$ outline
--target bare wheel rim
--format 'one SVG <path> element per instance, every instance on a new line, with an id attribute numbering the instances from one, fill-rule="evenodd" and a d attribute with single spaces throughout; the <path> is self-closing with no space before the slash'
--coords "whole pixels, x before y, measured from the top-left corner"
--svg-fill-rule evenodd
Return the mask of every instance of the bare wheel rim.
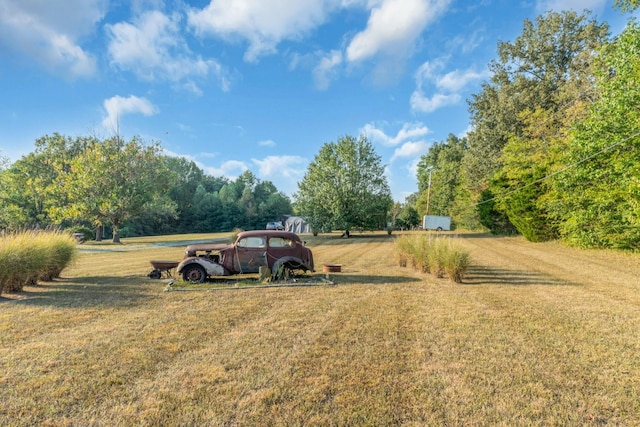
<path id="1" fill-rule="evenodd" d="M 200 283 L 204 282 L 205 277 L 205 273 L 203 268 L 198 266 L 191 266 L 186 269 L 183 274 L 184 280 L 189 282 Z"/>

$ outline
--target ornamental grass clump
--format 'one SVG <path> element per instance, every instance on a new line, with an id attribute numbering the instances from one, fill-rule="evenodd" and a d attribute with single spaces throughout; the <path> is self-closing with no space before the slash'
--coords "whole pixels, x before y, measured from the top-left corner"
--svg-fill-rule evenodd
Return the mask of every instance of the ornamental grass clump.
<path id="1" fill-rule="evenodd" d="M 71 235 L 58 231 L 29 231 L 7 234 L 0 237 L 0 292 L 18 292 L 23 290 L 24 286 L 34 284 L 39 280 L 51 280 L 59 275 L 63 269 L 69 265 L 76 254 L 75 241 Z"/>
<path id="2" fill-rule="evenodd" d="M 457 283 L 462 282 L 465 273 L 468 268 L 470 261 L 470 254 L 456 245 L 450 237 L 435 237 L 431 234 L 410 234 L 398 237 L 395 242 L 395 256 L 399 266 L 404 267 L 408 265 L 422 272 L 429 273 L 437 277 L 444 277 L 445 275 L 451 280 Z"/>
<path id="3" fill-rule="evenodd" d="M 42 247 L 46 248 L 45 264 L 41 270 L 38 280 L 50 281 L 59 277 L 63 269 L 67 267 L 73 260 L 76 254 L 76 241 L 71 234 L 61 232 L 49 232 L 40 234 L 41 243 Z"/>

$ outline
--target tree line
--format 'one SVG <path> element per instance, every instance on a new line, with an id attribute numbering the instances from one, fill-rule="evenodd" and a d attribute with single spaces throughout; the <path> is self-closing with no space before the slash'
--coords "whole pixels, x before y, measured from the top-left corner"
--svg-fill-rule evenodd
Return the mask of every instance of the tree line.
<path id="1" fill-rule="evenodd" d="M 261 181 L 248 170 L 234 180 L 207 175 L 192 161 L 179 157 L 165 156 L 159 143 L 148 144 L 136 137 L 128 141 L 116 136 L 102 141 L 93 137 L 70 137 L 54 134 L 39 138 L 35 143 L 35 150 L 12 164 L 5 160 L 0 168 L 0 230 L 13 230 L 54 227 L 75 230 L 95 230 L 95 240 L 101 240 L 105 230 L 111 231 L 114 243 L 124 236 L 231 231 L 235 229 L 262 229 L 266 223 L 293 214 L 301 215 L 308 221 L 314 232 L 342 230 L 348 235 L 352 229 L 367 230 L 385 228 L 392 201 L 381 160 L 367 138 L 346 136 L 325 144 L 312 162 L 295 195 L 295 204 L 270 181 Z"/>
<path id="2" fill-rule="evenodd" d="M 259 180 L 248 170 L 234 180 L 207 175 L 192 161 L 183 158 L 164 156 L 160 144 L 154 143 L 148 144 L 135 137 L 128 142 L 117 136 L 103 140 L 92 137 L 70 137 L 54 134 L 39 138 L 35 143 L 35 151 L 10 164 L 5 160 L 0 172 L 0 229 L 10 230 L 44 228 L 54 225 L 69 228 L 88 227 L 96 231 L 96 239 L 101 240 L 104 229 L 111 231 L 115 243 L 123 236 L 230 231 L 234 228 L 252 229 L 259 228 L 281 215 L 292 213 L 292 206 L 289 197 L 277 190 L 272 182 Z"/>
<path id="3" fill-rule="evenodd" d="M 589 13 L 549 12 L 532 21 L 524 21 L 522 34 L 513 41 L 498 43 L 498 58 L 490 62 L 491 77 L 469 101 L 471 129 L 465 136 L 450 135 L 446 140 L 434 144 L 419 161 L 416 211 L 435 214 L 450 215 L 458 226 L 470 229 L 485 228 L 496 234 L 521 234 L 530 241 L 560 239 L 576 246 L 640 250 L 640 31 L 640 25 L 631 19 L 622 33 L 614 38 L 610 37 L 608 25 L 592 19 Z M 638 1 L 616 1 L 621 10 L 635 10 L 638 6 Z"/>

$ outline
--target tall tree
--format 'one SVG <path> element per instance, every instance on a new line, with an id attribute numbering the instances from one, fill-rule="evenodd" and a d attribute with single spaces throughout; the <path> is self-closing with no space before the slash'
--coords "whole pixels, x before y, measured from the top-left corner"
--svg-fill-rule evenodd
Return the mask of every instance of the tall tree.
<path id="1" fill-rule="evenodd" d="M 92 138 L 79 137 L 75 138 L 66 137 L 56 134 L 43 136 L 35 141 L 36 150 L 24 156 L 9 167 L 4 174 L 0 196 L 4 206 L 4 227 L 9 228 L 34 227 L 46 227 L 52 222 L 48 210 L 52 207 L 64 205 L 67 200 L 55 190 L 60 171 L 69 170 L 71 160 L 91 142 Z"/>
<path id="2" fill-rule="evenodd" d="M 169 175 L 161 158 L 159 144 L 146 145 L 136 138 L 127 143 L 118 137 L 114 137 L 103 142 L 94 141 L 81 153 L 72 160 L 69 172 L 61 174 L 60 190 L 68 199 L 70 204 L 50 210 L 56 218 L 83 218 L 91 221 L 97 226 L 106 224 L 113 227 L 113 242 L 120 242 L 119 230 L 125 221 L 137 218 L 147 212 L 165 213 L 175 211 L 175 205 L 167 196 L 169 185 Z"/>
<path id="3" fill-rule="evenodd" d="M 552 180 L 553 192 L 549 195 L 548 208 L 560 221 L 560 232 L 566 241 L 584 247 L 601 247 L 640 250 L 640 141 L 640 90 L 638 84 L 640 80 L 640 25 L 632 20 L 623 32 L 609 45 L 604 49 L 597 67 L 598 84 L 601 89 L 601 96 L 591 107 L 586 118 L 576 122 L 572 130 L 570 142 L 564 153 L 565 168 L 554 175 Z"/>
<path id="4" fill-rule="evenodd" d="M 364 135 L 357 138 L 350 136 L 344 136 L 335 143 L 324 144 L 309 166 L 305 175 L 298 185 L 295 204 L 298 214 L 305 217 L 314 230 L 329 229 L 344 230 L 348 233 L 351 229 L 358 227 L 370 230 L 385 226 L 387 213 L 393 204 L 381 159 L 376 153 L 372 145 Z"/>
<path id="5" fill-rule="evenodd" d="M 501 42 L 498 46 L 499 58 L 491 63 L 492 79 L 470 103 L 473 131 L 468 134 L 469 146 L 463 164 L 466 190 L 472 195 L 469 199 L 478 201 L 485 190 L 498 197 L 525 186 L 530 193 L 527 197 L 520 200 L 521 208 L 510 211 L 514 221 L 523 224 L 527 221 L 517 215 L 536 216 L 542 221 L 546 215 L 537 208 L 537 200 L 543 189 L 532 185 L 544 170 L 530 171 L 519 160 L 514 164 L 505 164 L 511 157 L 503 155 L 505 147 L 511 141 L 514 146 L 525 144 L 547 145 L 549 140 L 531 138 L 531 126 L 549 126 L 550 123 L 532 123 L 531 117 L 563 123 L 562 113 L 571 105 L 560 94 L 567 93 L 565 87 L 576 85 L 587 88 L 591 81 L 590 66 L 598 49 L 608 39 L 608 26 L 589 19 L 589 15 L 572 12 L 555 13 L 551 12 L 538 17 L 535 22 L 525 20 L 522 33 L 513 43 Z M 497 212 L 486 212 L 489 224 L 499 224 L 507 220 L 504 204 L 496 203 Z M 528 151 L 512 146 L 511 153 Z M 496 178 L 493 188 L 489 188 L 495 174 Z M 521 173 L 512 173 L 511 167 L 518 169 Z M 484 200 L 493 199 L 485 194 Z"/>

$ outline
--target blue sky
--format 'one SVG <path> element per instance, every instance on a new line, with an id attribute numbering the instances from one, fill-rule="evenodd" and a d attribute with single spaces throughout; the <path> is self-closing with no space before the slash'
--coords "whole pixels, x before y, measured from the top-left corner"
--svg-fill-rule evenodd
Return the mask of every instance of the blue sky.
<path id="1" fill-rule="evenodd" d="M 137 135 L 148 141 L 159 141 L 169 155 L 183 156 L 196 162 L 207 174 L 234 178 L 248 169 L 260 179 L 273 181 L 277 188 L 292 197 L 308 166 L 322 145 L 346 135 L 366 134 L 383 160 L 394 199 L 400 201 L 418 189 L 414 166 L 434 142 L 444 141 L 449 133 L 462 136 L 469 128 L 467 99 L 488 79 L 487 64 L 496 57 L 497 41 L 511 41 L 521 33 L 524 18 L 532 20 L 545 10 L 590 10 L 600 19 L 608 22 L 614 35 L 622 29 L 628 18 L 612 8 L 613 0 L 201 0 L 179 1 L 143 0 L 0 0 L 0 155 L 14 161 L 33 150 L 36 138 L 57 132 L 69 136 L 92 135 L 104 138 L 118 133 L 127 139 Z"/>

